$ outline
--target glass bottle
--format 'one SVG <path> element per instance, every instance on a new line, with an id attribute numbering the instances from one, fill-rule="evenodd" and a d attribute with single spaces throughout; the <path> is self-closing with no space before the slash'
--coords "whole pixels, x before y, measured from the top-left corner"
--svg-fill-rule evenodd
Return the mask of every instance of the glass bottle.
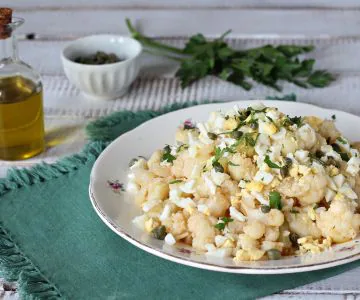
<path id="1" fill-rule="evenodd" d="M 42 152 L 45 146 L 44 137 L 44 122 L 42 92 L 42 85 L 39 74 L 28 65 L 19 59 L 17 48 L 17 41 L 14 34 L 15 30 L 24 23 L 24 20 L 19 18 L 12 18 L 11 22 L 7 24 L 0 24 L 0 159 L 5 160 L 19 160 L 29 158 Z"/>

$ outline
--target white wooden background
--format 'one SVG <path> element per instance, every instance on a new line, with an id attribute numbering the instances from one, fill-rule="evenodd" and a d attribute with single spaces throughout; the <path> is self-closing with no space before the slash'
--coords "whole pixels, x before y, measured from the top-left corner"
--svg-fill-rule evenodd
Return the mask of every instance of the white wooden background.
<path id="1" fill-rule="evenodd" d="M 83 36 L 98 33 L 109 33 L 128 34 L 124 22 L 125 17 L 129 17 L 144 33 L 174 45 L 182 45 L 189 35 L 199 32 L 215 37 L 230 28 L 234 31 L 229 37 L 229 42 L 236 48 L 253 47 L 269 43 L 276 44 L 283 43 L 312 44 L 316 45 L 316 51 L 310 55 L 318 60 L 316 67 L 330 70 L 338 75 L 337 82 L 325 89 L 302 90 L 286 83 L 284 93 L 295 92 L 300 101 L 312 103 L 325 107 L 340 109 L 360 115 L 360 0 L 222 0 L 102 0 L 0 0 L 0 6 L 12 6 L 15 10 L 15 15 L 26 18 L 26 24 L 19 31 L 21 57 L 42 73 L 45 90 L 45 107 L 48 151 L 35 159 L 14 163 L 0 161 L 0 176 L 5 175 L 7 167 L 16 166 L 26 167 L 42 160 L 51 162 L 64 155 L 71 154 L 80 150 L 86 142 L 83 129 L 87 122 L 120 109 L 137 110 L 147 108 L 155 109 L 167 103 L 209 99 L 233 100 L 262 98 L 266 95 L 275 95 L 274 91 L 260 86 L 247 93 L 240 88 L 213 78 L 208 78 L 185 90 L 181 90 L 178 82 L 173 76 L 176 65 L 163 59 L 143 56 L 143 71 L 141 76 L 134 84 L 129 94 L 115 101 L 95 102 L 83 98 L 64 76 L 59 56 L 60 51 L 68 41 Z M 267 298 L 272 299 L 360 299 L 360 268 L 338 276 L 281 293 Z M 15 286 L 3 285 L 0 279 L 0 299 L 17 299 L 16 291 L 6 291 Z M 30 33 L 36 34 L 33 40 L 28 39 Z"/>

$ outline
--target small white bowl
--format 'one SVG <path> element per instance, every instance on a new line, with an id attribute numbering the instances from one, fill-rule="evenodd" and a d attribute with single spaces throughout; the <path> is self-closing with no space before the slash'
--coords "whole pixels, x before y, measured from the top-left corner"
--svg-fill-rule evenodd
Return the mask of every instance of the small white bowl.
<path id="1" fill-rule="evenodd" d="M 106 100 L 113 99 L 123 96 L 127 92 L 130 85 L 138 75 L 140 66 L 139 61 L 139 57 L 142 51 L 142 47 L 140 43 L 134 39 L 127 37 L 116 35 L 111 35 L 105 34 L 103 35 L 94 35 L 81 38 L 69 43 L 62 51 L 61 57 L 65 73 L 68 79 L 88 97 L 96 99 L 102 99 Z M 114 63 L 101 65 L 91 65 L 76 63 L 74 60 L 78 57 L 87 56 L 95 54 L 98 50 L 108 53 L 115 53 L 122 61 Z"/>

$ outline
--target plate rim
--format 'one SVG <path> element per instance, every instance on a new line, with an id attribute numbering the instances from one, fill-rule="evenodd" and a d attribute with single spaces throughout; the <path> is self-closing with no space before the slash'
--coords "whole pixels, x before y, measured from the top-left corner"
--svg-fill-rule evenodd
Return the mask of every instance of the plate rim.
<path id="1" fill-rule="evenodd" d="M 350 113 L 335 109 L 324 108 L 311 104 L 300 102 L 295 102 L 276 100 L 240 100 L 236 101 L 231 101 L 201 104 L 180 109 L 166 113 L 151 119 L 120 135 L 107 146 L 98 157 L 93 165 L 90 175 L 89 191 L 89 198 L 94 210 L 100 218 L 112 231 L 131 244 L 155 256 L 180 264 L 206 270 L 237 274 L 269 275 L 276 274 L 285 274 L 306 272 L 325 269 L 346 264 L 360 259 L 360 253 L 356 253 L 346 257 L 335 259 L 331 261 L 311 264 L 305 266 L 271 267 L 262 268 L 256 267 L 227 266 L 222 266 L 214 263 L 200 262 L 170 254 L 153 248 L 149 245 L 138 240 L 129 234 L 119 226 L 112 221 L 100 207 L 92 190 L 94 185 L 93 174 L 103 155 L 105 155 L 109 148 L 122 137 L 131 133 L 135 130 L 147 125 L 151 121 L 182 111 L 190 110 L 195 107 L 209 106 L 223 104 L 234 105 L 240 102 L 256 102 L 263 101 L 272 105 L 279 103 L 283 104 L 286 102 L 318 109 L 329 111 L 333 114 L 339 113 L 346 114 L 353 117 L 359 118 L 360 122 L 360 117 Z"/>

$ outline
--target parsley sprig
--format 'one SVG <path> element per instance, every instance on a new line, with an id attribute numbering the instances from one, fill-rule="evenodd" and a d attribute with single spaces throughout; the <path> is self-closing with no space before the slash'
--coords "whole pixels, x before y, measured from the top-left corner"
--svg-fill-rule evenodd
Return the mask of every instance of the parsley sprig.
<path id="1" fill-rule="evenodd" d="M 220 230 L 224 230 L 226 225 L 234 220 L 231 218 L 226 217 L 222 217 L 219 223 L 215 225 L 215 229 L 216 228 Z"/>
<path id="2" fill-rule="evenodd" d="M 171 154 L 171 147 L 168 145 L 166 145 L 163 150 L 162 161 L 165 161 L 171 163 L 177 158 L 175 156 Z"/>
<path id="3" fill-rule="evenodd" d="M 249 79 L 280 91 L 281 89 L 277 81 L 284 80 L 304 88 L 315 87 L 321 88 L 328 86 L 334 79 L 333 75 L 324 70 L 313 70 L 315 59 L 305 59 L 301 61 L 297 56 L 306 53 L 310 52 L 315 48 L 312 46 L 306 46 L 286 45 L 274 46 L 270 45 L 244 50 L 236 50 L 231 48 L 223 39 L 229 34 L 230 30 L 226 32 L 218 38 L 213 40 L 208 40 L 201 34 L 193 35 L 182 49 L 163 44 L 143 35 L 137 31 L 131 23 L 129 19 L 126 19 L 126 24 L 132 36 L 139 41 L 146 47 L 157 51 L 152 53 L 161 55 L 180 62 L 180 67 L 176 73 L 181 82 L 181 86 L 185 88 L 194 82 L 207 76 L 212 75 L 240 86 L 246 90 L 250 90 L 252 86 Z"/>

